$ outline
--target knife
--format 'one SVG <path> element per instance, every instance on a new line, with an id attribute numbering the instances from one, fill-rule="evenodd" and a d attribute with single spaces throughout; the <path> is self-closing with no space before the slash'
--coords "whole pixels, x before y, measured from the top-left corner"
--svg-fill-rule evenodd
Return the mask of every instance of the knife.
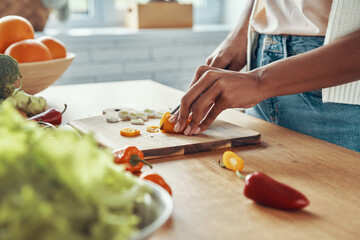
<path id="1" fill-rule="evenodd" d="M 180 108 L 180 104 L 172 110 L 170 114 L 172 115 L 173 114 Z M 160 125 L 160 130 L 163 130 L 163 126 L 164 122 Z"/>

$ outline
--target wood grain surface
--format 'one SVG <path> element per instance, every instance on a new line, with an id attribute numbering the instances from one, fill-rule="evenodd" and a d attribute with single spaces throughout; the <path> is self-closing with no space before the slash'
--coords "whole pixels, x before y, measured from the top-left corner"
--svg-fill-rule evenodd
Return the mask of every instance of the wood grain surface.
<path id="1" fill-rule="evenodd" d="M 105 115 L 99 116 L 71 121 L 69 125 L 73 127 L 82 133 L 88 133 L 92 132 L 101 145 L 113 150 L 124 146 L 131 145 L 136 146 L 143 151 L 145 159 L 168 156 L 180 155 L 220 149 L 225 148 L 256 144 L 260 142 L 260 134 L 255 131 L 237 126 L 233 124 L 220 120 L 216 120 L 207 131 L 195 136 L 185 136 L 184 134 L 170 133 L 164 133 L 160 132 L 154 133 L 147 132 L 146 128 L 149 126 L 159 126 L 159 119 L 150 119 L 146 121 L 144 125 L 133 125 L 128 121 L 120 121 L 116 123 L 107 123 Z M 136 137 L 125 137 L 120 135 L 120 130 L 127 127 L 132 127 L 140 130 L 141 134 Z"/>
<path id="2" fill-rule="evenodd" d="M 161 175 L 173 190 L 174 211 L 168 222 L 151 236 L 149 240 L 199 240 L 275 239 L 293 240 L 308 239 L 360 239 L 360 153 L 355 152 L 318 139 L 269 123 L 234 110 L 226 110 L 218 118 L 241 127 L 247 128 L 261 133 L 261 144 L 226 149 L 234 151 L 245 160 L 244 175 L 258 170 L 263 172 L 277 180 L 289 185 L 305 194 L 310 201 L 310 205 L 302 211 L 295 212 L 281 211 L 261 206 L 246 198 L 243 193 L 244 182 L 236 176 L 234 172 L 219 167 L 218 163 L 225 149 L 149 160 L 155 166 L 152 171 Z M 174 107 L 179 103 L 183 93 L 175 89 L 150 81 L 127 81 L 123 82 L 53 86 L 41 93 L 48 101 L 49 105 L 61 108 L 65 102 L 69 107 L 64 116 L 64 122 L 101 114 L 102 109 L 114 106 L 114 102 L 140 109 L 153 107 L 164 108 Z M 144 166 L 144 172 L 151 171 Z M 134 90 L 139 94 L 133 95 Z"/>

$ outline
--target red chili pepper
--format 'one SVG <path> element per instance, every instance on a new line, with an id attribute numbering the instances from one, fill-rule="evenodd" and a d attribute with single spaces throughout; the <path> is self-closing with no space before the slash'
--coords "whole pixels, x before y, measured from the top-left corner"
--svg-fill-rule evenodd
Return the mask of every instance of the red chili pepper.
<path id="1" fill-rule="evenodd" d="M 153 182 L 159 185 L 165 189 L 170 195 L 171 197 L 172 195 L 172 191 L 168 184 L 165 181 L 160 175 L 152 173 L 145 173 L 140 175 L 140 178 L 148 180 Z"/>
<path id="2" fill-rule="evenodd" d="M 144 160 L 144 157 L 143 152 L 138 149 L 134 146 L 127 146 L 120 149 L 117 149 L 113 151 L 114 157 L 114 162 L 117 164 L 124 164 L 126 168 L 127 171 L 132 172 L 136 172 L 141 170 L 144 164 L 148 165 L 151 169 L 152 168 L 151 164 Z"/>
<path id="3" fill-rule="evenodd" d="M 66 103 L 64 108 L 65 109 L 61 112 L 54 108 L 49 109 L 39 114 L 32 117 L 28 118 L 28 120 L 33 120 L 41 122 L 49 123 L 56 126 L 60 125 L 62 121 L 62 114 L 66 111 L 67 107 Z"/>
<path id="4" fill-rule="evenodd" d="M 270 207 L 285 210 L 299 210 L 309 205 L 309 201 L 303 194 L 292 188 L 273 179 L 267 175 L 263 173 L 259 172 L 255 172 L 246 176 L 245 179 L 244 195 L 249 198 L 260 204 Z M 244 179 L 244 176 L 237 171 L 237 175 Z"/>

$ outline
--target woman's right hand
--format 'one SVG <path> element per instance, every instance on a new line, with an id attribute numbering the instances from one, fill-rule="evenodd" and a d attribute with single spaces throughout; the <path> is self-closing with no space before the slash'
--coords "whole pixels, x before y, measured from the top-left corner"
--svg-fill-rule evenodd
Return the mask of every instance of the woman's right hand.
<path id="1" fill-rule="evenodd" d="M 246 73 L 221 69 L 207 66 L 200 66 L 196 72 L 193 85 L 182 98 L 180 108 L 177 112 L 173 114 L 169 121 L 174 124 L 174 132 L 184 132 L 185 135 L 195 135 L 206 130 L 210 125 L 223 110 L 230 108 L 249 108 L 254 106 L 263 100 L 266 86 L 262 86 L 260 72 L 253 71 Z M 189 117 L 192 120 L 187 125 Z"/>

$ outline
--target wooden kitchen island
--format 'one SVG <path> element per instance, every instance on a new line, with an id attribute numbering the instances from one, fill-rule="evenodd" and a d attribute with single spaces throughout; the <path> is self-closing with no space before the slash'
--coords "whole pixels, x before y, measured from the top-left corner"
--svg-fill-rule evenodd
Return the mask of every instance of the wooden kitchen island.
<path id="1" fill-rule="evenodd" d="M 218 118 L 234 124 L 254 130 L 261 133 L 261 144 L 246 146 L 231 149 L 245 160 L 244 174 L 259 171 L 267 174 L 277 180 L 287 184 L 302 192 L 310 201 L 310 205 L 301 211 L 295 212 L 280 211 L 257 205 L 243 195 L 244 182 L 232 172 L 218 166 L 218 160 L 222 158 L 223 150 L 149 160 L 154 166 L 153 171 L 163 176 L 171 187 L 173 192 L 174 208 L 172 216 L 150 239 L 168 240 L 179 239 L 217 239 L 225 240 L 236 239 L 358 239 L 360 235 L 360 153 L 349 150 L 275 125 L 252 117 L 235 110 L 226 110 Z M 77 119 L 100 115 L 103 109 L 117 107 L 128 107 L 141 110 L 145 108 L 160 109 L 168 109 L 178 105 L 184 92 L 157 83 L 150 80 L 71 85 L 53 86 L 38 94 L 46 98 L 50 107 L 62 108 L 65 102 L 69 107 L 63 118 L 64 123 Z"/>

